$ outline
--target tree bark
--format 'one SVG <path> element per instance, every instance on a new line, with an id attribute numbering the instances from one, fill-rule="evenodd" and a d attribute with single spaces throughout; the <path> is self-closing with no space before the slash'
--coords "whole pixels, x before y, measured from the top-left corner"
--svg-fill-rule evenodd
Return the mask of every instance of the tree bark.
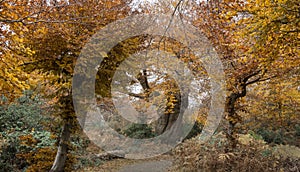
<path id="1" fill-rule="evenodd" d="M 249 79 L 256 76 L 260 74 L 261 70 L 259 70 L 240 78 L 237 83 L 236 83 L 238 87 L 238 91 L 234 92 L 233 92 L 226 98 L 225 111 L 227 114 L 226 118 L 229 123 L 228 130 L 227 128 L 226 136 L 229 141 L 229 145 L 228 152 L 231 148 L 232 151 L 235 147 L 236 149 L 237 141 L 237 136 L 236 127 L 235 127 L 238 122 L 241 122 L 241 117 L 237 114 L 235 105 L 238 100 L 239 99 L 246 96 L 247 90 L 247 86 L 257 82 L 263 81 L 259 75 L 255 80 L 249 81 Z"/>
<path id="2" fill-rule="evenodd" d="M 237 144 L 236 133 L 235 125 L 238 123 L 239 119 L 239 118 L 236 112 L 235 105 L 235 104 L 239 97 L 240 99 L 240 95 L 236 93 L 231 93 L 230 96 L 228 96 L 226 101 L 225 110 L 227 113 L 227 117 L 226 117 L 229 123 L 229 125 L 227 131 L 226 136 L 229 141 L 230 150 L 235 148 Z"/>
<path id="3" fill-rule="evenodd" d="M 71 132 L 71 125 L 70 121 L 66 121 L 63 127 L 63 129 L 61 135 L 57 152 L 54 162 L 50 170 L 50 172 L 62 172 L 64 171 L 65 163 L 67 158 L 68 146 L 70 138 Z"/>
<path id="4" fill-rule="evenodd" d="M 169 130 L 176 121 L 179 116 L 180 112 L 180 93 L 175 93 L 177 94 L 176 97 L 177 101 L 174 107 L 175 108 L 171 110 L 175 112 L 174 113 L 170 113 L 166 112 L 170 109 L 163 109 L 163 111 L 164 111 L 160 117 L 157 121 L 155 128 L 155 132 L 159 135 L 163 133 L 167 130 Z"/>
<path id="5" fill-rule="evenodd" d="M 188 93 L 184 93 L 179 91 L 180 92 L 174 93 L 177 95 L 175 96 L 177 101 L 173 109 L 174 113 L 170 114 L 163 114 L 157 121 L 156 127 L 155 129 L 156 133 L 160 135 L 161 134 L 165 132 L 168 132 L 169 137 L 166 142 L 170 142 L 172 143 L 175 141 L 181 141 L 185 138 L 179 138 L 176 136 L 181 136 L 183 131 L 183 123 L 182 125 L 183 119 L 183 115 L 185 110 L 188 106 Z M 168 111 L 168 109 L 165 109 L 165 111 Z M 177 140 L 180 139 L 182 140 Z"/>

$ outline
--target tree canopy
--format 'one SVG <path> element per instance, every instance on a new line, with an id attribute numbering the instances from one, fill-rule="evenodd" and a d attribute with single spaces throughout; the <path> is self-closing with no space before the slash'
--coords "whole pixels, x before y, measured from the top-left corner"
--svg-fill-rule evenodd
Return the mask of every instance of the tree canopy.
<path id="1" fill-rule="evenodd" d="M 52 143 L 36 151 L 40 155 L 44 151 L 51 151 L 54 156 L 43 168 L 54 172 L 64 170 L 72 149 L 72 139 L 83 134 L 75 112 L 72 96 L 72 88 L 75 67 L 83 51 L 89 51 L 85 47 L 96 34 L 111 23 L 140 14 L 165 14 L 171 16 L 163 35 L 154 35 L 142 34 L 122 40 L 107 52 L 99 52 L 104 59 L 97 69 L 95 86 L 89 86 L 89 89 L 95 87 L 97 106 L 116 116 L 106 116 L 105 118 L 114 119 L 110 123 L 119 122 L 114 128 L 128 135 L 141 136 L 133 132 L 144 129 L 148 136 L 154 137 L 169 130 L 181 116 L 191 102 L 201 99 L 202 107 L 195 115 L 196 120 L 204 126 L 208 123 L 206 119 L 212 98 L 211 82 L 214 78 L 197 59 L 196 53 L 182 41 L 171 38 L 172 31 L 170 27 L 175 17 L 190 24 L 205 36 L 203 42 L 208 41 L 219 56 L 223 66 L 226 79 L 226 100 L 223 104 L 225 110 L 224 119 L 218 130 L 225 131 L 229 144 L 225 152 L 232 152 L 239 143 L 238 135 L 252 130 L 266 137 L 269 142 L 276 141 L 263 130 L 279 131 L 277 125 L 291 139 L 290 129 L 295 133 L 299 124 L 300 84 L 299 32 L 300 4 L 297 0 L 229 0 L 187 1 L 181 0 L 136 2 L 128 0 L 0 0 L 0 95 L 7 98 L 0 100 L 1 110 L 6 120 L 13 123 L 17 120 L 6 118 L 10 115 L 18 117 L 19 113 L 11 113 L 9 104 L 19 99 L 25 90 L 33 90 L 30 100 L 35 96 L 41 96 L 45 104 L 36 106 L 50 107 L 50 115 L 40 114 L 53 119 L 56 127 L 39 127 L 54 135 L 57 151 L 53 153 Z M 129 122 L 116 113 L 114 98 L 118 94 L 129 98 L 118 104 L 131 103 L 139 113 L 147 115 L 146 111 L 150 109 L 163 115 L 159 117 L 149 116 L 150 122 L 139 126 L 132 125 L 124 131 Z M 181 81 L 177 81 L 165 70 L 178 61 L 185 63 L 194 76 L 194 82 L 183 76 Z M 25 135 L 18 136 L 21 141 L 25 138 L 27 146 L 38 144 L 36 133 L 28 131 Z M 196 93 L 189 97 L 190 90 L 182 91 L 180 83 L 191 84 Z M 89 78 L 85 64 L 81 64 L 81 74 L 75 77 Z M 39 159 L 26 151 L 23 155 L 28 162 L 24 162 L 22 167 L 29 164 L 28 156 Z M 1 122 L 1 132 L 12 132 L 16 127 L 4 129 Z M 183 38 L 188 38 L 190 33 L 178 33 Z M 97 43 L 89 53 L 93 53 L 99 48 Z M 170 55 L 170 60 L 161 60 L 167 57 L 162 51 Z M 289 144 L 285 139 L 275 142 Z M 123 72 L 123 78 L 115 78 Z M 77 85 L 87 85 L 84 81 Z M 128 27 L 135 27 L 134 22 Z M 183 132 L 184 128 L 175 132 Z M 36 115 L 33 111 L 29 116 Z M 161 59 L 151 61 L 151 58 Z M 125 29 L 117 32 L 126 32 Z M 152 123 L 155 118 L 158 122 Z M 125 88 L 123 84 L 129 84 Z"/>

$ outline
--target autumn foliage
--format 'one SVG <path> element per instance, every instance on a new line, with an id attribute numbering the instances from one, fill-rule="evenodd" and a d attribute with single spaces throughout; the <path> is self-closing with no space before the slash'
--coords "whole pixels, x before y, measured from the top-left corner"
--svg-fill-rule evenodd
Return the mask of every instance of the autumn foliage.
<path id="1" fill-rule="evenodd" d="M 93 35 L 110 23 L 132 15 L 162 13 L 175 16 L 187 21 L 203 33 L 220 56 L 226 77 L 226 100 L 224 104 L 225 111 L 224 118 L 211 141 L 204 144 L 198 144 L 197 135 L 205 124 L 210 105 L 210 78 L 203 66 L 195 61 L 195 54 L 178 40 L 168 39 L 168 28 L 165 36 L 140 35 L 121 41 L 105 54 L 105 60 L 99 66 L 95 84 L 98 104 L 116 113 L 112 107 L 112 79 L 120 64 L 137 52 L 159 49 L 169 53 L 179 60 L 189 65 L 192 72 L 202 83 L 197 86 L 199 91 L 206 90 L 205 105 L 195 115 L 197 125 L 192 136 L 196 136 L 174 150 L 178 165 L 177 170 L 232 171 L 299 171 L 299 157 L 290 154 L 285 157 L 287 147 L 297 152 L 300 141 L 300 76 L 299 33 L 300 3 L 296 0 L 222 0 L 194 1 L 172 0 L 160 2 L 137 2 L 128 0 L 0 0 L 0 122 L 1 154 L 0 169 L 10 170 L 45 171 L 73 171 L 83 158 L 79 152 L 87 148 L 86 139 L 76 118 L 72 97 L 72 80 L 74 76 L 74 68 L 83 48 Z M 108 121 L 118 127 L 119 132 L 132 137 L 153 137 L 169 129 L 180 116 L 180 106 L 190 98 L 181 92 L 175 80 L 163 72 L 153 70 L 163 68 L 163 63 L 150 64 L 153 68 L 143 69 L 135 76 L 131 76 L 130 86 L 140 87 L 140 93 L 127 92 L 136 109 L 141 110 L 154 104 L 163 115 L 155 123 L 139 125 L 130 125 L 119 116 L 107 117 Z M 131 68 L 137 67 L 141 60 L 131 62 Z M 82 70 L 81 76 L 89 75 Z"/>

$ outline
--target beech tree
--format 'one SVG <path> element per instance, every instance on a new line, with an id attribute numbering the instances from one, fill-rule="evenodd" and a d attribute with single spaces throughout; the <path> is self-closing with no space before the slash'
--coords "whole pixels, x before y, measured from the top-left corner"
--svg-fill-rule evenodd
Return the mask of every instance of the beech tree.
<path id="1" fill-rule="evenodd" d="M 229 124 L 226 133 L 233 149 L 237 143 L 236 136 L 236 125 L 242 122 L 242 119 L 238 112 L 243 97 L 247 96 L 247 91 L 250 86 L 257 83 L 267 81 L 277 77 L 289 75 L 288 71 L 300 69 L 296 65 L 299 60 L 299 52 L 296 45 L 298 32 L 297 27 L 299 20 L 297 20 L 299 3 L 295 1 L 238 1 L 234 0 L 224 1 L 210 1 L 190 4 L 197 13 L 192 12 L 185 18 L 191 19 L 198 28 L 203 31 L 212 43 L 220 55 L 221 55 L 227 77 L 227 99 L 225 105 L 225 117 Z"/>
<path id="2" fill-rule="evenodd" d="M 19 65 L 24 71 L 29 72 L 37 71 L 42 74 L 44 82 L 42 83 L 45 95 L 53 100 L 52 102 L 57 109 L 58 113 L 56 115 L 62 119 L 63 125 L 56 156 L 52 167 L 50 171 L 63 171 L 65 162 L 67 157 L 70 134 L 78 131 L 78 126 L 77 121 L 73 107 L 71 89 L 71 84 L 74 66 L 82 47 L 89 37 L 106 24 L 123 17 L 128 14 L 128 2 L 124 1 L 103 1 L 99 2 L 93 1 L 50 1 L 51 3 L 42 0 L 40 1 L 30 1 L 23 3 L 31 9 L 29 14 L 14 20 L 13 18 L 13 22 L 5 22 L 10 25 L 26 25 L 27 31 L 25 34 L 23 29 L 18 27 L 10 27 L 11 30 L 18 35 L 21 35 L 24 46 L 28 49 L 33 52 L 31 58 L 26 59 L 23 63 Z"/>

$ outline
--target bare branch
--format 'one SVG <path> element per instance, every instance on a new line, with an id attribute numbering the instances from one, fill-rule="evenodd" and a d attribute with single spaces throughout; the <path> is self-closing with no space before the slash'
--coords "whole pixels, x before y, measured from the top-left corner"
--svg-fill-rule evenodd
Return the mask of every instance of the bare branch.
<path id="1" fill-rule="evenodd" d="M 132 96 L 137 98 L 144 99 L 146 97 L 144 95 L 132 93 L 128 93 L 129 96 Z"/>
<path id="2" fill-rule="evenodd" d="M 262 78 L 260 77 L 247 83 L 246 84 L 246 85 L 250 85 L 256 83 L 266 81 L 276 77 L 278 76 L 275 75 L 270 77 L 264 78 Z"/>
<path id="3" fill-rule="evenodd" d="M 179 1 L 176 5 L 174 10 L 171 16 L 172 16 L 170 22 L 169 22 L 167 27 L 166 30 L 165 30 L 161 40 L 158 42 L 158 45 L 160 45 L 160 44 L 164 39 L 164 37 L 169 29 L 173 21 L 176 11 L 179 9 L 180 5 L 183 1 L 184 0 L 179 0 Z"/>

